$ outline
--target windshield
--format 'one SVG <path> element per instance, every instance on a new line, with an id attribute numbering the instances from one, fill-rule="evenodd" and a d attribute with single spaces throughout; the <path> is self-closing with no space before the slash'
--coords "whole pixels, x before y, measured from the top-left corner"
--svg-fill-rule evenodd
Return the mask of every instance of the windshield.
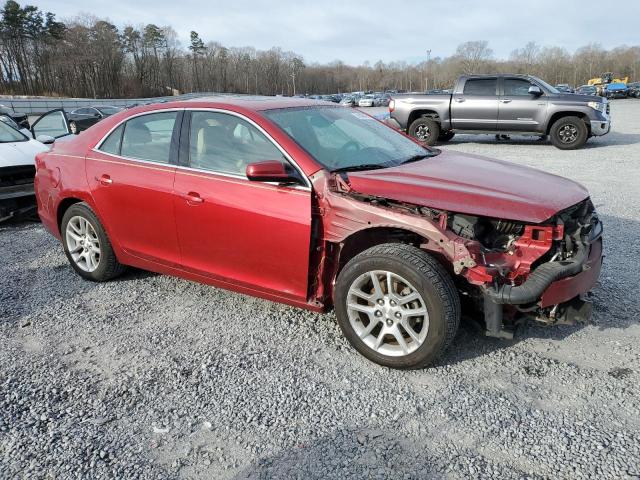
<path id="1" fill-rule="evenodd" d="M 268 110 L 263 113 L 281 128 L 327 170 L 371 169 L 395 166 L 405 162 L 437 155 L 439 151 L 425 148 L 362 112 L 341 107 L 318 107 L 317 106 Z"/>
<path id="2" fill-rule="evenodd" d="M 531 78 L 541 85 L 543 88 L 549 91 L 549 93 L 555 94 L 562 93 L 554 87 L 550 85 L 544 81 L 535 76 L 531 76 Z"/>
<path id="3" fill-rule="evenodd" d="M 107 106 L 105 107 L 96 107 L 100 112 L 106 115 L 111 115 L 119 112 L 123 109 L 117 107 L 113 107 Z"/>
<path id="4" fill-rule="evenodd" d="M 20 132 L 11 127 L 4 122 L 0 122 L 0 143 L 8 143 L 28 141 L 28 138 Z"/>

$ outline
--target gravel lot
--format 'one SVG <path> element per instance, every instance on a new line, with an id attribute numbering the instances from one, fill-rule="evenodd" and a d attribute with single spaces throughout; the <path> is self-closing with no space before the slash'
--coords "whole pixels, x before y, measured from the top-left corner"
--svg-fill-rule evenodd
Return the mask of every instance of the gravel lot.
<path id="1" fill-rule="evenodd" d="M 588 187 L 605 223 L 607 257 L 600 284 L 594 294 L 594 321 L 588 326 L 522 327 L 512 341 L 483 338 L 470 324 L 463 324 L 452 348 L 434 368 L 401 373 L 378 367 L 357 354 L 342 337 L 332 314 L 319 315 L 173 278 L 137 271 L 105 285 L 82 281 L 67 264 L 60 245 L 36 223 L 0 228 L 0 478 L 417 478 L 640 478 L 640 290 L 637 276 L 640 254 L 640 100 L 613 101 L 613 132 L 606 137 L 591 139 L 584 150 L 565 152 L 527 138 L 498 143 L 491 137 L 460 135 L 443 148 L 487 155 L 545 169 L 578 180 Z"/>

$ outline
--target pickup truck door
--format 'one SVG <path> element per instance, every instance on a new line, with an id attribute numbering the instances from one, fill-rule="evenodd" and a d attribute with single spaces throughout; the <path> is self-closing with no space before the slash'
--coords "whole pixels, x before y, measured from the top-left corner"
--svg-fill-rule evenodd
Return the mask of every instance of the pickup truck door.
<path id="1" fill-rule="evenodd" d="M 461 92 L 456 90 L 452 96 L 451 105 L 451 115 L 453 128 L 463 130 L 495 131 L 497 127 L 498 109 L 498 103 L 497 78 L 487 77 L 481 78 L 471 78 L 467 79 Z"/>
<path id="2" fill-rule="evenodd" d="M 545 122 L 547 114 L 547 101 L 544 95 L 540 96 L 534 95 L 528 93 L 529 88 L 534 84 L 523 78 L 515 78 L 505 77 L 501 79 L 499 103 L 498 118 L 498 131 L 538 132 L 544 133 Z"/>

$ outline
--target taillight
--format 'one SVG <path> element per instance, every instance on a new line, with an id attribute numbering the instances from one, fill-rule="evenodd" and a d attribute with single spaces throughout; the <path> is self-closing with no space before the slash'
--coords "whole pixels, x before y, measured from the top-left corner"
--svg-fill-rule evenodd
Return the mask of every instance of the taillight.
<path id="1" fill-rule="evenodd" d="M 394 111 L 395 107 L 395 102 L 396 101 L 392 100 L 389 103 L 389 111 L 390 113 Z"/>

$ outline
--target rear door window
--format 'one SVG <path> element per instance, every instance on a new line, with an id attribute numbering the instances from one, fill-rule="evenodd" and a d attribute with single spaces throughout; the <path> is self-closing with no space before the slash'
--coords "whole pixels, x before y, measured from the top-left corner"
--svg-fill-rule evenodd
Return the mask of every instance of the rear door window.
<path id="1" fill-rule="evenodd" d="M 120 151 L 122 138 L 122 134 L 124 129 L 124 124 L 122 124 L 111 133 L 105 140 L 98 149 L 98 150 L 115 155 L 119 155 Z"/>
<path id="2" fill-rule="evenodd" d="M 468 79 L 465 84 L 463 93 L 466 95 L 487 96 L 496 96 L 497 78 L 478 78 L 476 79 Z"/>
<path id="3" fill-rule="evenodd" d="M 159 112 L 136 117 L 126 122 L 122 139 L 121 152 L 122 156 L 131 158 L 168 164 L 170 159 L 171 142 L 174 128 L 177 116 L 177 112 Z"/>

